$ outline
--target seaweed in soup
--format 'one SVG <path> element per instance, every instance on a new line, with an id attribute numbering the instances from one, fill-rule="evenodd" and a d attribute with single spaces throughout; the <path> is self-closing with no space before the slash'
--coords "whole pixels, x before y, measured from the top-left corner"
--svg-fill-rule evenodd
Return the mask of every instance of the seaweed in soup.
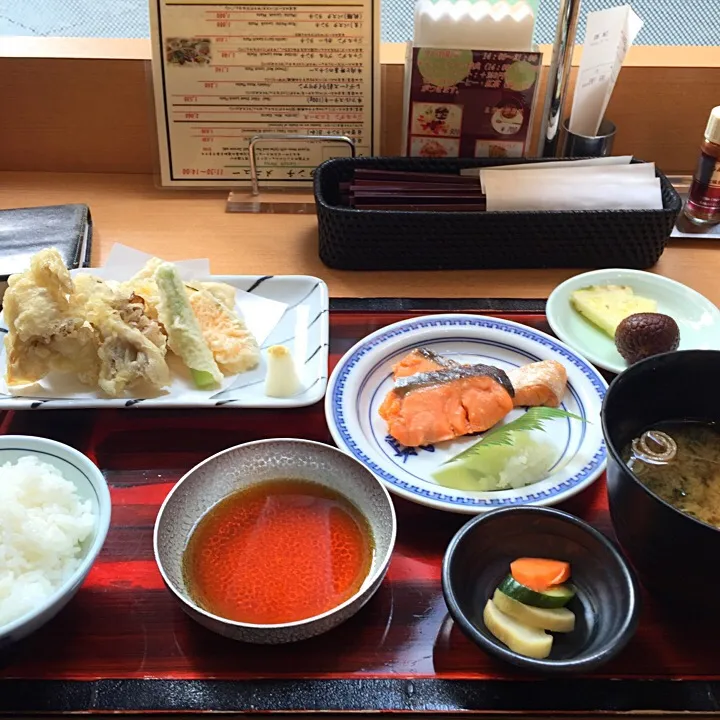
<path id="1" fill-rule="evenodd" d="M 693 421 L 679 421 L 658 424 L 652 427 L 625 447 L 622 454 L 623 459 L 636 477 L 652 492 L 681 511 L 703 522 L 720 528 L 720 429 L 716 424 Z"/>

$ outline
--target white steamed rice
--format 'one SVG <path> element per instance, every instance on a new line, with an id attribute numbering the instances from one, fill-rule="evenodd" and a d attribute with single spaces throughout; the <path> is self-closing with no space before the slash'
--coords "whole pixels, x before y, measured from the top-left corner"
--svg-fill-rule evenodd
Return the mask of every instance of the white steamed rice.
<path id="1" fill-rule="evenodd" d="M 95 520 L 90 501 L 81 499 L 74 484 L 64 478 L 59 470 L 33 456 L 24 456 L 15 463 L 7 463 L 0 467 L 0 627 L 36 608 L 52 595 L 80 564 L 81 543 L 93 532 Z"/>

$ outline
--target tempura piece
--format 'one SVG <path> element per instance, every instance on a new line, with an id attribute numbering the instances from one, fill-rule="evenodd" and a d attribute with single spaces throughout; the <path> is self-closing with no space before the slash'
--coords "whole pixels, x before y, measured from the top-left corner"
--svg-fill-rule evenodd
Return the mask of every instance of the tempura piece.
<path id="1" fill-rule="evenodd" d="M 120 396 L 130 387 L 141 381 L 145 382 L 154 389 L 161 390 L 171 383 L 170 373 L 164 353 L 138 330 L 123 322 L 119 314 L 112 311 L 97 323 L 105 338 L 100 346 L 98 353 L 101 363 L 101 369 L 98 384 L 105 393 L 114 397 Z"/>
<path id="2" fill-rule="evenodd" d="M 214 282 L 199 282 L 195 281 L 190 284 L 196 289 L 204 289 L 230 310 L 234 311 L 235 307 L 236 293 L 236 288 L 226 283 Z"/>
<path id="3" fill-rule="evenodd" d="M 152 320 L 157 320 L 159 316 L 159 310 L 160 298 L 155 277 L 156 269 L 164 262 L 155 256 L 146 263 L 144 267 L 129 280 L 121 285 L 121 289 L 130 294 L 134 294 L 142 298 L 145 304 L 145 312 Z"/>
<path id="4" fill-rule="evenodd" d="M 3 302 L 3 312 L 9 331 L 5 339 L 7 358 L 6 380 L 9 387 L 31 384 L 40 380 L 53 370 L 75 373 L 82 383 L 92 385 L 96 383 L 99 369 L 97 333 L 86 320 L 82 303 L 75 297 L 73 281 L 59 253 L 53 248 L 42 250 L 32 257 L 28 271 L 10 277 Z"/>
<path id="5" fill-rule="evenodd" d="M 200 388 L 206 388 L 221 383 L 223 376 L 204 337 L 199 323 L 193 311 L 184 285 L 175 266 L 169 263 L 163 263 L 157 269 L 155 276 L 160 298 L 159 312 L 160 318 L 168 337 L 168 343 L 172 351 L 179 356 L 190 370 L 195 384 Z"/>
<path id="6" fill-rule="evenodd" d="M 260 349 L 254 337 L 234 309 L 234 287 L 233 289 L 233 308 L 226 306 L 211 289 L 205 289 L 208 284 L 203 284 L 201 289 L 189 292 L 190 304 L 200 326 L 205 341 L 211 350 L 214 358 L 225 374 L 237 374 L 257 367 L 260 360 Z"/>
<path id="7" fill-rule="evenodd" d="M 146 263 L 144 267 L 129 280 L 122 284 L 122 289 L 138 295 L 145 301 L 147 315 L 156 320 L 159 316 L 160 294 L 158 289 L 155 275 L 158 268 L 164 262 L 157 257 L 153 257 Z M 205 289 L 231 310 L 234 309 L 236 289 L 232 286 L 225 283 L 193 281 L 190 285 L 193 289 Z"/>
<path id="8" fill-rule="evenodd" d="M 265 385 L 265 394 L 270 397 L 279 398 L 288 398 L 297 394 L 301 388 L 301 384 L 292 355 L 288 348 L 282 345 L 273 345 L 268 350 L 268 366 Z"/>
<path id="9" fill-rule="evenodd" d="M 137 295 L 128 294 L 128 290 L 114 289 L 101 280 L 88 275 L 79 275 L 76 281 L 79 296 L 85 297 L 85 309 L 88 319 L 98 331 L 101 341 L 98 351 L 100 366 L 98 385 L 108 395 L 114 397 L 122 396 L 126 391 L 142 382 L 155 390 L 161 390 L 171 383 L 170 371 L 165 359 L 167 339 L 158 322 L 147 315 L 144 300 Z"/>

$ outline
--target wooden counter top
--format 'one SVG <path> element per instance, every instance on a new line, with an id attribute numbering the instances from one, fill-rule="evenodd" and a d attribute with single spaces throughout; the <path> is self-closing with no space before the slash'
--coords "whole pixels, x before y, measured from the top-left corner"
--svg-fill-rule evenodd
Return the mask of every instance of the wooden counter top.
<path id="1" fill-rule="evenodd" d="M 571 270 L 496 270 L 416 272 L 352 272 L 331 270 L 323 265 L 317 256 L 317 227 L 315 215 L 229 214 L 225 212 L 226 192 L 167 191 L 155 189 L 152 177 L 143 175 L 67 174 L 0 172 L 0 208 L 24 207 L 68 203 L 88 203 L 94 222 L 93 265 L 102 265 L 112 244 L 120 242 L 170 260 L 208 256 L 214 274 L 308 274 L 323 277 L 334 297 L 494 297 L 545 298 L 557 284 L 578 272 Z M 679 239 L 672 242 L 653 271 L 689 285 L 716 303 L 720 303 L 720 247 L 717 242 Z"/>

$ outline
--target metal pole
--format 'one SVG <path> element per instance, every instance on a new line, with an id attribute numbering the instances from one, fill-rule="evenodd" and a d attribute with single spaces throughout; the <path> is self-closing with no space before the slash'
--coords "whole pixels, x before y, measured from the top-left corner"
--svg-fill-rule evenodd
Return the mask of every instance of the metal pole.
<path id="1" fill-rule="evenodd" d="M 563 118 L 563 109 L 566 98 L 570 75 L 572 58 L 581 0 L 561 0 L 560 9 L 548 79 L 538 151 L 538 155 L 544 157 L 556 157 L 559 146 L 559 133 Z"/>
<path id="2" fill-rule="evenodd" d="M 280 133 L 260 133 L 251 137 L 249 144 L 249 155 L 251 178 L 252 195 L 257 197 L 260 193 L 256 153 L 256 146 L 260 143 L 271 141 L 290 142 L 302 141 L 319 142 L 332 142 L 343 143 L 349 145 L 352 157 L 356 157 L 356 148 L 355 141 L 348 136 L 334 135 L 315 135 Z"/>

